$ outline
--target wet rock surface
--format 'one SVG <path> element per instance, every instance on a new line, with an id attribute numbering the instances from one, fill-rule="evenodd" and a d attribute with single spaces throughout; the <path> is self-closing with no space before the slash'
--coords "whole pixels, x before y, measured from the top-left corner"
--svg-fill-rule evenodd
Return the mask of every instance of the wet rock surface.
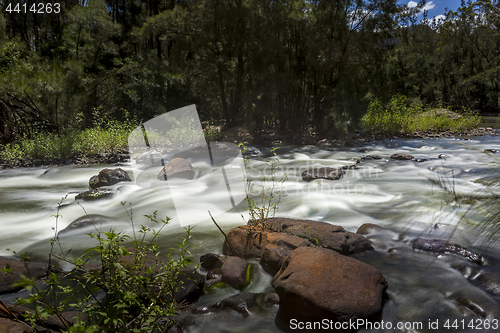
<path id="1" fill-rule="evenodd" d="M 92 176 L 89 181 L 90 188 L 94 189 L 103 186 L 109 186 L 125 181 L 131 181 L 130 177 L 126 171 L 120 168 L 112 169 L 104 168 L 106 169 L 101 170 L 98 175 Z"/>
<path id="2" fill-rule="evenodd" d="M 221 281 L 235 288 L 240 289 L 244 288 L 248 284 L 247 277 L 247 272 L 250 265 L 244 259 L 234 256 L 230 256 L 225 259 L 224 263 L 221 268 L 221 275 L 222 273 Z"/>
<path id="3" fill-rule="evenodd" d="M 461 245 L 444 240 L 440 239 L 432 239 L 418 238 L 411 241 L 412 248 L 424 251 L 429 252 L 440 254 L 448 254 L 450 253 L 459 255 L 469 260 L 478 264 L 484 264 L 484 259 L 482 255 L 471 251 Z"/>
<path id="4" fill-rule="evenodd" d="M 415 158 L 412 155 L 404 153 L 395 153 L 390 156 L 391 159 L 402 160 L 412 160 Z"/>
<path id="5" fill-rule="evenodd" d="M 320 321 L 326 318 L 338 322 L 360 319 L 377 320 L 381 312 L 384 294 L 388 284 L 380 272 L 373 267 L 355 259 L 341 255 L 331 250 L 309 247 L 300 247 L 293 251 L 286 258 L 280 270 L 273 278 L 272 284 L 280 298 L 280 304 L 277 316 L 280 322 L 287 323 L 292 319 L 296 319 L 300 321 Z"/>
<path id="6" fill-rule="evenodd" d="M 93 201 L 107 198 L 111 198 L 113 195 L 113 191 L 112 191 L 108 189 L 97 188 L 90 190 L 80 193 L 75 196 L 75 200 Z"/>
<path id="7" fill-rule="evenodd" d="M 337 180 L 341 178 L 344 173 L 341 169 L 326 167 L 322 167 L 324 168 L 317 168 L 309 169 L 305 171 L 301 174 L 302 179 L 305 181 L 310 181 L 316 179 Z"/>
<path id="8" fill-rule="evenodd" d="M 195 175 L 195 171 L 190 162 L 183 158 L 176 157 L 169 161 L 168 161 L 159 173 L 157 177 L 158 180 L 167 180 L 171 178 L 176 178 L 193 179 Z"/>

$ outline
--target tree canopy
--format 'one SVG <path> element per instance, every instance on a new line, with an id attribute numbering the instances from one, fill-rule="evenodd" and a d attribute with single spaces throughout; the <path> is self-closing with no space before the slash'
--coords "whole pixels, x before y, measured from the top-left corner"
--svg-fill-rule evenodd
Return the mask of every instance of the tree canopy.
<path id="1" fill-rule="evenodd" d="M 394 0 L 61 0 L 59 13 L 32 11 L 33 0 L 1 1 L 0 24 L 0 139 L 6 142 L 18 136 L 43 131 L 61 132 L 92 126 L 95 115 L 119 119 L 127 112 L 145 121 L 170 110 L 196 103 L 202 120 L 222 123 L 226 126 L 243 125 L 257 135 L 266 128 L 284 132 L 314 131 L 330 137 L 342 135 L 346 129 L 355 127 L 371 100 L 389 101 L 392 95 L 401 94 L 429 105 L 496 113 L 500 110 L 499 82 L 500 40 L 500 5 L 498 0 L 464 1 L 456 12 L 447 10 L 445 19 L 438 21 L 427 18 L 417 23 L 415 16 L 423 4 L 411 9 Z"/>

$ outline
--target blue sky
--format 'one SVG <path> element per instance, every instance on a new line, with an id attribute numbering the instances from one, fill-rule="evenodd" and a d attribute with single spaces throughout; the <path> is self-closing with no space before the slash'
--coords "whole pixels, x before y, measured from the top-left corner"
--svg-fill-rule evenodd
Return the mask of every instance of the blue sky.
<path id="1" fill-rule="evenodd" d="M 428 10 L 428 18 L 431 19 L 434 17 L 439 18 L 439 15 L 443 15 L 447 7 L 454 11 L 460 6 L 461 0 L 436 0 L 430 1 L 428 0 L 424 8 Z M 416 5 L 419 0 L 399 0 L 398 3 L 402 4 L 406 4 L 411 7 Z M 418 17 L 419 20 L 423 18 L 423 14 L 420 14 Z"/>

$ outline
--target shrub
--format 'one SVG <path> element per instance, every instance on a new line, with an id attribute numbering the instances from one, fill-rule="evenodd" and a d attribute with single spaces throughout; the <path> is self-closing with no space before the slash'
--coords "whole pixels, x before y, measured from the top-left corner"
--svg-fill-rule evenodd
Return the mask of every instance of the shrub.
<path id="1" fill-rule="evenodd" d="M 167 250 L 163 258 L 160 254 L 160 247 L 154 244 L 154 240 L 169 221 L 168 217 L 162 220 L 160 229 L 156 231 L 149 226 L 158 222 L 156 212 L 147 216 L 148 226 L 143 225 L 136 234 L 135 229 L 133 237 L 112 231 L 102 233 L 96 226 L 96 232 L 89 234 L 91 238 L 97 240 L 97 246 L 88 249 L 82 257 L 68 259 L 69 250 L 65 255 L 60 247 L 61 254 L 54 254 L 54 249 L 59 245 L 57 236 L 51 240 L 52 248 L 49 258 L 49 275 L 43 288 L 27 277 L 23 278 L 16 283 L 31 292 L 31 296 L 17 300 L 19 304 L 31 304 L 36 312 L 26 314 L 27 321 L 34 327 L 54 313 L 60 319 L 64 311 L 77 310 L 87 317 L 87 320 L 77 319 L 76 324 L 72 325 L 68 322 L 65 332 L 150 332 L 173 323 L 172 316 L 177 314 L 178 305 L 175 300 L 174 294 L 179 286 L 179 277 L 193 261 L 189 252 L 192 227 L 186 228 L 186 235 L 175 249 Z M 73 271 L 60 273 L 51 265 L 52 257 L 74 265 Z M 133 250 L 129 250 L 124 244 L 131 243 Z M 132 260 L 125 260 L 125 256 L 131 256 Z M 128 212 L 132 220 L 132 208 Z M 154 236 L 147 240 L 150 235 Z"/>
<path id="2" fill-rule="evenodd" d="M 479 116 L 463 110 L 462 114 L 456 114 L 444 109 L 433 109 L 425 110 L 420 102 L 409 102 L 405 95 L 395 95 L 388 104 L 384 106 L 377 100 L 373 100 L 369 105 L 368 110 L 361 120 L 361 124 L 364 130 L 371 133 L 375 133 L 387 135 L 411 135 L 417 132 L 433 132 L 446 131 L 463 132 L 478 127 L 480 123 Z"/>

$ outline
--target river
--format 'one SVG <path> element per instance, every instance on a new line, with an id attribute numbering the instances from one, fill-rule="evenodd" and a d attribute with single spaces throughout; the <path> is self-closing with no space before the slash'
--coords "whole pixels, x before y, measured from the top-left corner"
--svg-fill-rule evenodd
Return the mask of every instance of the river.
<path id="1" fill-rule="evenodd" d="M 500 206 L 494 198 L 499 195 L 499 180 L 500 153 L 488 152 L 484 149 L 500 149 L 500 135 L 470 138 L 445 138 L 422 140 L 387 140 L 370 142 L 358 147 L 328 146 L 282 146 L 276 151 L 279 159 L 275 173 L 278 178 L 286 174 L 287 180 L 276 188 L 284 195 L 275 216 L 316 220 L 343 226 L 346 230 L 354 232 L 364 223 L 374 223 L 386 230 L 367 235 L 377 251 L 355 257 L 378 268 L 388 280 L 390 300 L 384 305 L 383 320 L 392 325 L 361 332 L 478 332 L 477 328 L 444 328 L 445 323 L 469 324 L 471 319 L 489 320 L 500 319 L 500 248 L 495 236 L 499 222 Z M 99 214 L 103 222 L 102 229 L 114 228 L 132 234 L 132 225 L 125 207 L 132 208 L 135 226 L 145 222 L 143 215 L 158 211 L 158 216 L 171 216 L 172 220 L 157 241 L 166 246 L 173 246 L 184 231 L 177 219 L 171 191 L 141 188 L 132 183 L 115 186 L 116 195 L 111 199 L 77 204 L 73 198 L 77 193 L 87 190 L 89 178 L 106 166 L 93 166 L 59 166 L 0 170 L 0 255 L 29 252 L 38 260 L 45 260 L 56 228 L 60 230 L 85 214 Z M 273 311 L 241 320 L 227 321 L 208 321 L 190 328 L 190 332 L 278 332 L 273 323 Z M 443 239 L 462 245 L 489 258 L 486 265 L 478 266 L 457 255 L 439 256 L 412 250 L 411 241 L 418 237 Z M 193 256 L 197 259 L 201 254 L 209 252 L 221 253 L 223 236 L 205 215 L 193 230 Z M 263 175 L 269 172 L 270 147 L 252 146 L 247 149 L 249 181 L 258 189 Z M 309 167 L 323 166 L 336 167 L 356 165 L 359 169 L 351 169 L 338 181 L 316 180 L 307 183 L 301 179 L 301 172 Z M 62 247 L 78 255 L 93 244 L 87 234 L 91 229 L 83 229 L 60 237 Z M 224 194 L 210 190 L 221 180 L 207 175 L 194 200 L 186 193 L 187 209 L 207 197 L 223 199 Z M 236 208 L 215 218 L 225 230 L 245 223 L 245 203 L 240 203 Z M 270 276 L 260 271 L 247 290 L 253 292 L 271 292 Z M 203 296 L 199 305 L 210 305 L 237 291 L 227 291 L 218 294 Z M 389 158 L 394 153 L 407 153 L 427 161 L 396 161 Z M 382 159 L 367 159 L 357 163 L 365 155 L 378 155 Z M 406 322 L 406 331 L 395 328 L 398 322 Z M 57 205 L 66 196 L 60 208 L 56 226 Z M 436 320 L 440 326 L 437 330 L 430 327 Z M 131 166 L 126 163 L 119 166 L 128 171 Z"/>

